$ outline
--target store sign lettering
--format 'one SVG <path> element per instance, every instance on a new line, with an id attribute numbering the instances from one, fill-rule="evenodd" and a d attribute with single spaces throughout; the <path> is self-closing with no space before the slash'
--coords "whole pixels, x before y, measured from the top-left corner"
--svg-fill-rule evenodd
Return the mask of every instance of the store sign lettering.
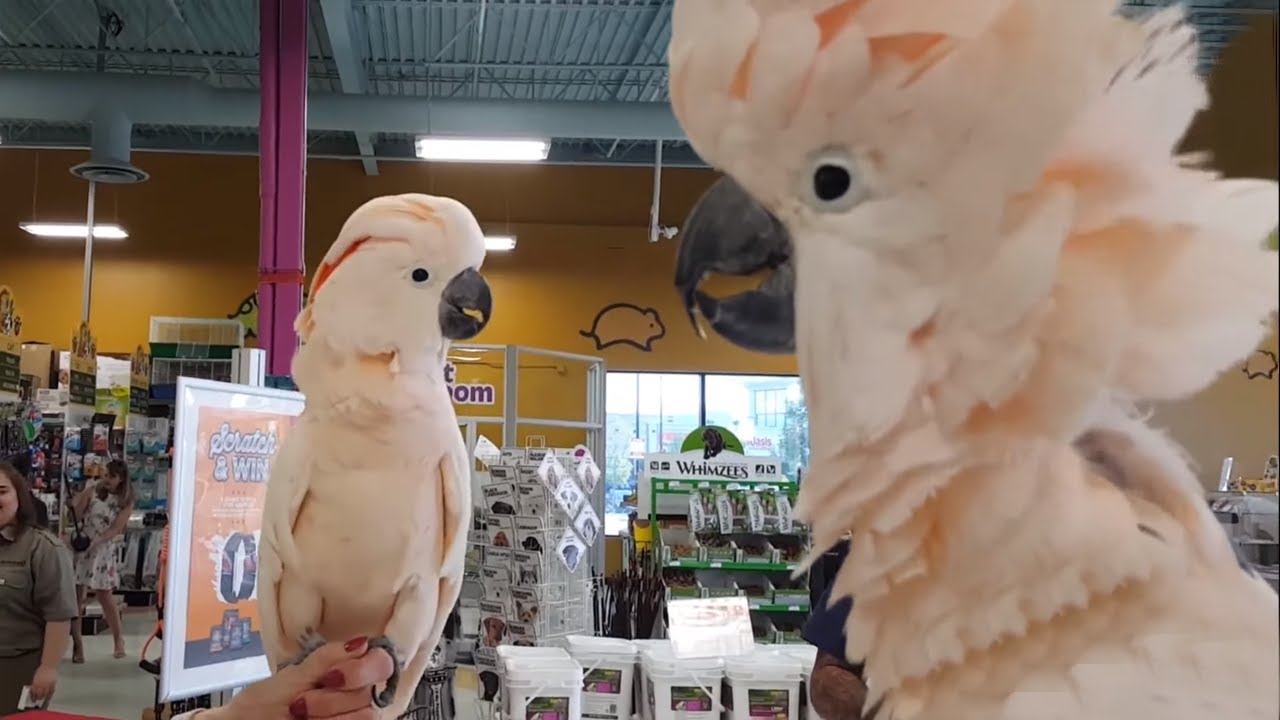
<path id="1" fill-rule="evenodd" d="M 749 469 L 743 465 L 678 460 L 676 463 L 677 469 L 683 476 L 692 477 L 712 477 L 733 480 L 745 480 L 749 478 Z"/>
<path id="2" fill-rule="evenodd" d="M 456 382 L 457 369 L 453 362 L 446 362 L 444 370 L 444 376 L 449 395 L 454 403 L 460 405 L 470 405 L 491 406 L 496 404 L 496 387 L 490 384 L 476 383 L 466 383 L 460 384 Z"/>
<path id="3" fill-rule="evenodd" d="M 264 483 L 268 480 L 271 461 L 277 450 L 278 442 L 276 434 L 259 431 L 249 434 L 232 430 L 230 423 L 223 423 L 219 430 L 210 438 L 209 457 L 214 460 L 213 479 L 218 482 L 234 481 L 244 483 Z"/>

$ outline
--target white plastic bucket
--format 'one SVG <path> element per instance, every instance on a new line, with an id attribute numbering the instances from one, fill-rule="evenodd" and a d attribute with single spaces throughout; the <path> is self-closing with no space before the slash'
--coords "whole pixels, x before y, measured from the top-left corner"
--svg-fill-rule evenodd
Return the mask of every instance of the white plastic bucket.
<path id="1" fill-rule="evenodd" d="M 653 720 L 652 706 L 647 700 L 648 679 L 643 661 L 639 666 L 639 676 L 635 686 L 633 708 L 639 708 L 634 712 L 644 720 Z M 641 658 L 651 649 L 660 648 L 669 651 L 672 643 L 667 639 L 637 639 L 632 642 L 637 649 Z"/>
<path id="2" fill-rule="evenodd" d="M 732 712 L 727 720 L 800 720 L 802 668 L 799 661 L 790 655 L 782 652 L 766 650 L 758 650 L 748 655 L 725 659 L 725 675 L 732 693 Z"/>
<path id="3" fill-rule="evenodd" d="M 570 655 L 583 667 L 582 715 L 584 719 L 605 720 L 631 720 L 633 707 L 636 665 L 638 657 L 637 648 L 632 642 L 625 640 L 584 636 L 569 636 L 567 640 Z"/>
<path id="4" fill-rule="evenodd" d="M 813 709 L 811 690 L 812 671 L 817 659 L 818 650 L 815 646 L 804 644 L 806 645 L 788 645 L 780 646 L 781 651 L 794 658 L 800 663 L 803 681 L 801 701 L 802 699 L 801 716 L 802 720 L 823 720 Z"/>
<path id="5" fill-rule="evenodd" d="M 719 658 L 684 659 L 676 657 L 669 648 L 655 647 L 645 652 L 642 663 L 646 677 L 646 705 L 650 708 L 652 720 L 720 720 L 722 711 L 721 692 L 724 675 L 724 661 Z"/>
<path id="6" fill-rule="evenodd" d="M 530 648 L 503 646 L 498 649 L 499 664 L 504 683 L 503 720 L 581 720 L 582 667 L 560 648 Z"/>

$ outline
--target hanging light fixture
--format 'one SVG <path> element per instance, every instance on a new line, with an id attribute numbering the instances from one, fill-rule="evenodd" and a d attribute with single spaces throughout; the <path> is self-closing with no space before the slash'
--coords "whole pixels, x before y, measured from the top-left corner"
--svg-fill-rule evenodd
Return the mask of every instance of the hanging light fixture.
<path id="1" fill-rule="evenodd" d="M 88 236 L 88 226 L 84 223 L 21 222 L 18 227 L 31 235 L 44 238 L 85 240 Z M 113 224 L 95 224 L 93 234 L 94 240 L 122 240 L 128 237 L 127 231 L 119 225 Z"/>
<path id="2" fill-rule="evenodd" d="M 416 140 L 416 154 L 420 159 L 450 162 L 483 162 L 506 163 L 539 162 L 545 161 L 549 155 L 550 141 L 543 139 L 496 139 L 423 136 Z"/>

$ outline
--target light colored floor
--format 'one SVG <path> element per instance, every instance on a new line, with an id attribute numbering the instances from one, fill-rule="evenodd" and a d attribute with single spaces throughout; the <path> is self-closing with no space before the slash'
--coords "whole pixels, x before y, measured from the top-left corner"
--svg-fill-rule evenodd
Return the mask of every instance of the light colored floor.
<path id="1" fill-rule="evenodd" d="M 113 643 L 109 631 L 85 638 L 86 663 L 82 665 L 71 664 L 69 657 L 61 664 L 58 686 L 52 706 L 52 710 L 117 720 L 139 720 L 144 710 L 151 706 L 155 691 L 155 679 L 138 667 L 142 645 L 154 627 L 155 613 L 151 610 L 131 610 L 125 614 L 125 632 L 128 657 L 118 660 L 112 658 Z M 475 720 L 477 713 L 474 690 L 476 676 L 468 670 L 460 668 L 456 684 L 457 720 Z M 154 660 L 159 654 L 158 644 L 154 642 L 149 654 Z"/>
<path id="2" fill-rule="evenodd" d="M 125 613 L 126 648 L 129 654 L 125 659 L 112 659 L 113 642 L 109 631 L 85 638 L 86 663 L 82 665 L 71 664 L 69 657 L 61 664 L 59 682 L 51 709 L 63 712 L 109 718 L 113 720 L 140 720 L 143 709 L 150 707 L 155 690 L 154 678 L 138 667 L 142 644 L 154 628 L 155 612 L 151 610 L 132 610 Z M 153 643 L 152 657 L 158 656 L 158 649 Z"/>

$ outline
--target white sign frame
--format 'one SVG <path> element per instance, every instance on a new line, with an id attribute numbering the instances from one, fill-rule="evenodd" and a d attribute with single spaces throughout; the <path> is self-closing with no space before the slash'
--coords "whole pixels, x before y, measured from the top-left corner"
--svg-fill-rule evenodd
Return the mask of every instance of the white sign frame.
<path id="1" fill-rule="evenodd" d="M 299 416 L 305 406 L 305 398 L 301 393 L 181 377 L 177 389 L 171 496 L 169 500 L 169 551 L 166 571 L 166 591 L 162 665 L 159 685 L 161 702 L 181 700 L 249 684 L 265 679 L 271 674 L 265 654 L 194 668 L 185 668 L 185 653 L 190 582 L 190 551 L 194 520 L 194 497 L 199 411 L 204 408 L 247 411 Z"/>

